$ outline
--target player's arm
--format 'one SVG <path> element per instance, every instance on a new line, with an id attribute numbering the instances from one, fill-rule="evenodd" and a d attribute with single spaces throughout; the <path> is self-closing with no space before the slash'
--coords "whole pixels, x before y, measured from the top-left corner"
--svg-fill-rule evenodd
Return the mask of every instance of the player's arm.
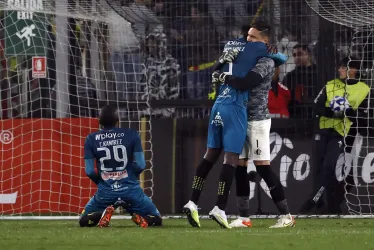
<path id="1" fill-rule="evenodd" d="M 209 92 L 208 97 L 209 100 L 213 100 L 216 98 L 216 94 L 218 91 L 219 87 L 217 83 L 220 83 L 224 81 L 224 79 L 220 79 L 219 77 L 220 71 L 226 63 L 232 63 L 239 53 L 240 52 L 236 49 L 228 49 L 227 52 L 224 48 L 224 52 L 216 63 L 213 68 L 212 81 L 210 94 Z M 221 76 L 224 76 L 223 72 Z"/>
<path id="2" fill-rule="evenodd" d="M 229 63 L 233 62 L 235 58 L 236 58 L 239 53 L 240 52 L 236 49 L 229 49 L 226 51 L 224 51 L 220 58 L 218 60 L 213 67 L 213 71 L 217 71 L 221 70 L 223 66 L 227 63 Z"/>
<path id="3" fill-rule="evenodd" d="M 333 111 L 330 107 L 326 107 L 327 96 L 326 93 L 326 86 L 324 86 L 321 90 L 318 95 L 315 99 L 314 101 L 315 105 L 315 112 L 317 117 L 323 116 L 331 118 L 337 116 L 335 116 Z"/>
<path id="4" fill-rule="evenodd" d="M 100 178 L 99 177 L 95 171 L 94 166 L 94 162 L 95 158 L 89 136 L 88 136 L 85 141 L 84 148 L 84 153 L 85 169 L 86 175 L 96 184 L 98 184 Z"/>
<path id="5" fill-rule="evenodd" d="M 243 78 L 227 75 L 225 79 L 225 84 L 226 84 L 232 87 L 241 91 L 245 91 L 256 86 L 259 86 L 266 75 L 270 74 L 273 69 L 275 64 L 274 61 L 268 58 L 263 58 L 259 59 L 256 65 L 252 70 L 247 73 L 247 75 Z"/>
<path id="6" fill-rule="evenodd" d="M 326 107 L 327 96 L 326 91 L 326 86 L 324 86 L 317 96 L 314 101 L 315 105 L 315 109 L 316 117 L 320 117 L 322 116 L 330 118 L 342 118 L 344 117 L 344 113 L 342 112 L 334 112 L 330 107 Z"/>
<path id="7" fill-rule="evenodd" d="M 265 57 L 271 58 L 275 63 L 275 67 L 277 67 L 283 64 L 288 60 L 287 56 L 279 52 L 275 54 L 271 53 L 270 53 Z"/>
<path id="8" fill-rule="evenodd" d="M 146 166 L 144 154 L 142 147 L 141 140 L 138 134 L 136 133 L 133 150 L 133 155 L 134 163 L 133 165 L 135 172 L 139 174 L 144 171 Z"/>

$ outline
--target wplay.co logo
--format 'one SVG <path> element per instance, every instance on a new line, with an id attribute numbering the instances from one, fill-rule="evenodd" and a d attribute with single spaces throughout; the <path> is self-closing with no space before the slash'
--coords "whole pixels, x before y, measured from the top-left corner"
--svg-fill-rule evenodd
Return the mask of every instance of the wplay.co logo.
<path id="1" fill-rule="evenodd" d="M 7 130 L 2 130 L 4 131 L 0 131 L 0 143 L 6 144 L 10 144 L 13 140 L 13 136 L 12 132 Z"/>

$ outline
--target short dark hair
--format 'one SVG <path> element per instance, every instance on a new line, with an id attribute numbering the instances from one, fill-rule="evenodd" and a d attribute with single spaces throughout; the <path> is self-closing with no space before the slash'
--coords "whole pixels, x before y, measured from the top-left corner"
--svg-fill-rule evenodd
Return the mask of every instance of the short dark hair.
<path id="1" fill-rule="evenodd" d="M 302 50 L 307 52 L 310 53 L 311 53 L 311 51 L 308 45 L 304 44 L 297 44 L 292 48 L 295 49 L 302 49 Z"/>
<path id="2" fill-rule="evenodd" d="M 359 70 L 361 67 L 361 61 L 358 59 L 354 57 L 346 57 L 344 58 L 340 61 L 338 66 L 346 67 L 348 66 L 350 68 Z"/>
<path id="3" fill-rule="evenodd" d="M 244 24 L 243 26 L 242 24 L 241 30 L 243 37 L 247 37 L 248 33 L 248 32 L 251 27 L 250 25 Z"/>
<path id="4" fill-rule="evenodd" d="M 100 111 L 99 118 L 99 124 L 105 128 L 110 127 L 115 127 L 118 121 L 119 121 L 119 117 L 118 112 L 116 107 L 109 105 L 105 105 L 107 106 L 102 107 Z"/>
<path id="5" fill-rule="evenodd" d="M 270 37 L 271 31 L 271 26 L 263 22 L 257 22 L 253 24 L 252 23 L 251 28 L 254 28 L 261 32 L 262 35 L 268 37 Z"/>

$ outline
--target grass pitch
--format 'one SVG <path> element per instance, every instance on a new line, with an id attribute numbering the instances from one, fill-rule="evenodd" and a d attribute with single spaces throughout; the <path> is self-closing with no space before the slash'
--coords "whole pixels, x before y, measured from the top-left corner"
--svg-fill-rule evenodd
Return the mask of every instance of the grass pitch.
<path id="1" fill-rule="evenodd" d="M 169 249 L 178 250 L 192 249 L 201 250 L 222 250 L 226 249 L 231 250 L 241 249 L 282 250 L 296 249 L 307 250 L 315 249 L 320 250 L 355 250 L 374 249 L 374 219 L 297 219 L 295 228 L 275 229 L 267 228 L 275 223 L 275 219 L 253 219 L 253 229 L 222 229 L 214 222 L 210 220 L 201 220 L 202 228 L 192 228 L 185 219 L 164 219 L 164 227 L 143 229 L 137 227 L 129 220 L 112 220 L 111 228 L 80 228 L 76 221 L 35 221 L 31 220 L 25 221 L 0 221 L 0 248 L 5 250 L 16 249 L 32 250 L 53 249 L 75 249 L 79 250 L 110 249 L 124 249 L 165 250 Z"/>

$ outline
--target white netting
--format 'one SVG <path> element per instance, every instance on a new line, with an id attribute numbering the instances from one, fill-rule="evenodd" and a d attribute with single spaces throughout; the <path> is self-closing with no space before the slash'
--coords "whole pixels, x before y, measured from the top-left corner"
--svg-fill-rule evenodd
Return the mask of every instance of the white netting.
<path id="1" fill-rule="evenodd" d="M 311 8 L 322 17 L 332 22 L 350 27 L 359 29 L 366 28 L 370 25 L 374 25 L 373 15 L 374 17 L 374 2 L 370 0 L 305 0 Z"/>
<path id="2" fill-rule="evenodd" d="M 78 214 L 96 189 L 84 174 L 83 153 L 83 143 L 87 134 L 98 129 L 97 115 L 99 107 L 108 103 L 115 105 L 120 109 L 121 127 L 131 127 L 139 130 L 146 156 L 147 168 L 141 178 L 142 185 L 149 196 L 153 195 L 152 152 L 150 119 L 142 115 L 149 105 L 146 89 L 147 83 L 139 36 L 145 36 L 140 30 L 145 27 L 145 22 L 137 22 L 137 28 L 123 18 L 123 13 L 116 13 L 107 1 L 95 0 L 74 1 L 60 0 L 0 0 L 2 32 L 0 36 L 2 40 L 1 77 L 0 136 L 0 215 L 31 214 Z M 130 19 L 146 20 L 153 17 L 140 6 L 130 6 L 122 8 Z"/>
<path id="3" fill-rule="evenodd" d="M 367 98 L 367 103 L 357 111 L 357 117 L 349 117 L 350 120 L 354 122 L 351 131 L 357 130 L 359 134 L 355 138 L 352 150 L 347 150 L 344 156 L 345 163 L 346 201 L 347 206 L 351 214 L 373 214 L 374 210 L 374 202 L 372 202 L 374 191 L 374 176 L 372 175 L 373 169 L 374 151 L 373 122 L 373 91 L 374 87 L 373 82 L 373 74 L 374 70 L 373 65 L 374 43 L 373 39 L 374 31 L 372 27 L 370 30 L 363 32 L 358 31 L 354 33 L 351 42 L 349 57 L 351 61 L 359 59 L 360 65 L 360 81 L 365 82 L 370 88 Z M 346 148 L 350 146 L 354 135 L 348 135 L 345 139 Z"/>
<path id="4" fill-rule="evenodd" d="M 347 56 L 350 60 L 347 64 L 348 71 L 351 62 L 355 61 L 360 64 L 359 80 L 366 83 L 370 87 L 370 91 L 367 97 L 367 106 L 359 108 L 356 117 L 349 117 L 350 120 L 354 122 L 349 134 L 346 135 L 345 142 L 346 153 L 342 154 L 338 161 L 337 166 L 343 167 L 343 169 L 338 168 L 336 173 L 340 181 L 345 181 L 346 198 L 346 202 L 348 209 L 351 214 L 372 214 L 374 208 L 371 200 L 374 193 L 372 163 L 374 158 L 373 121 L 373 101 L 372 97 L 373 89 L 373 78 L 374 30 L 373 26 L 374 22 L 374 2 L 365 0 L 306 0 L 309 6 L 324 19 L 334 23 L 346 26 L 347 28 L 337 25 L 335 27 L 340 35 L 335 38 L 335 44 L 337 47 L 337 60 Z M 343 44 L 350 45 L 344 47 Z"/>

